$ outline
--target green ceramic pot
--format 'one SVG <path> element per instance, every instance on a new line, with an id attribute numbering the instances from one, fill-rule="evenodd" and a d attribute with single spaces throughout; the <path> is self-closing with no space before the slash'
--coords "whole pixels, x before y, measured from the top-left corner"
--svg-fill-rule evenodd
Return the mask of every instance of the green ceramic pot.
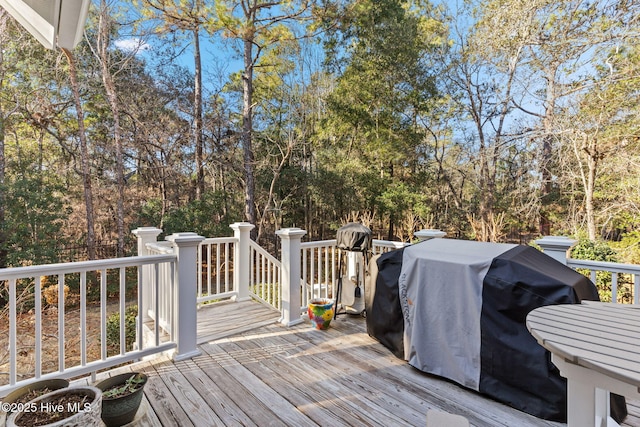
<path id="1" fill-rule="evenodd" d="M 142 401 L 144 384 L 145 385 L 148 377 L 142 373 L 125 373 L 108 378 L 96 384 L 96 387 L 100 389 L 104 392 L 116 386 L 123 385 L 133 376 L 138 376 L 141 380 L 140 386 L 134 392 L 118 397 L 108 397 L 103 395 L 102 402 L 102 419 L 107 427 L 118 427 L 129 423 L 134 419 Z"/>

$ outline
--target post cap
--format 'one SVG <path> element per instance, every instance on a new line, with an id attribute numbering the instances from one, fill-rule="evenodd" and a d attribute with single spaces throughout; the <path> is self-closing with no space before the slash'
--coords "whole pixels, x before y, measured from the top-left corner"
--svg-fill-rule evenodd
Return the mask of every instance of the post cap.
<path id="1" fill-rule="evenodd" d="M 293 227 L 289 228 L 285 228 L 277 230 L 275 233 L 277 235 L 282 239 L 289 239 L 297 237 L 302 238 L 307 233 L 306 231 L 296 227 Z"/>
<path id="2" fill-rule="evenodd" d="M 194 232 L 182 232 L 180 233 L 174 233 L 171 235 L 165 237 L 165 240 L 169 241 L 175 244 L 190 243 L 198 243 L 206 239 L 202 236 L 201 236 Z"/>
<path id="3" fill-rule="evenodd" d="M 576 245 L 579 241 L 563 236 L 544 236 L 543 238 L 533 241 L 538 245 L 546 249 L 567 250 L 571 248 Z"/>
<path id="4" fill-rule="evenodd" d="M 423 229 L 414 233 L 414 236 L 421 240 L 427 240 L 435 238 L 441 238 L 445 236 L 446 236 L 446 232 L 436 229 Z"/>
<path id="5" fill-rule="evenodd" d="M 228 226 L 231 228 L 235 231 L 235 230 L 246 231 L 244 230 L 249 231 L 256 227 L 255 226 L 255 225 L 248 222 L 236 222 Z"/>
<path id="6" fill-rule="evenodd" d="M 151 235 L 156 236 L 162 233 L 162 229 L 160 229 L 156 227 L 138 227 L 138 228 L 131 231 L 134 235 L 138 236 L 147 235 Z"/>

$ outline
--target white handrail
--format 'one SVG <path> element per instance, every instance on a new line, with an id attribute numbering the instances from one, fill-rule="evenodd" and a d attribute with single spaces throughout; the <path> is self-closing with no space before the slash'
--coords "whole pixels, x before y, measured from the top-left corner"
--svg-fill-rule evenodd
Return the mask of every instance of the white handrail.
<path id="1" fill-rule="evenodd" d="M 337 281 L 337 276 L 338 254 L 336 246 L 336 239 L 310 242 L 301 243 L 302 259 L 301 271 L 302 299 L 301 311 L 304 312 L 309 300 L 316 298 L 333 298 L 335 294 L 335 285 Z"/>
<path id="2" fill-rule="evenodd" d="M 138 322 L 136 349 L 130 349 L 125 347 L 125 313 L 127 305 L 126 295 L 131 286 L 135 286 L 138 297 L 138 318 L 143 320 L 141 301 L 144 291 L 142 269 L 149 266 L 158 271 L 158 266 L 169 265 L 173 270 L 176 263 L 176 255 L 147 255 L 122 258 L 0 269 L 0 282 L 9 288 L 9 297 L 7 314 L 9 335 L 8 371 L 8 381 L 0 381 L 0 393 L 22 384 L 26 384 L 35 380 L 56 377 L 68 378 L 111 367 L 149 355 L 169 350 L 177 346 L 171 334 L 163 344 L 157 337 L 154 344 L 144 344 L 142 338 L 142 321 Z M 58 358 L 53 366 L 44 366 L 43 344 L 46 322 L 45 312 L 47 308 L 41 302 L 43 277 L 57 277 L 55 283 L 57 295 L 55 299 L 57 315 L 56 335 L 58 342 Z M 107 284 L 118 290 L 118 306 L 120 338 L 118 354 L 109 354 L 107 339 Z M 95 284 L 100 288 L 95 301 L 100 303 L 100 330 L 91 329 L 87 322 L 90 305 L 88 294 L 90 283 L 88 274 L 100 279 Z M 73 280 L 79 285 L 79 295 L 78 314 L 74 323 L 68 318 L 70 314 L 65 302 L 65 285 Z M 32 332 L 21 330 L 18 337 L 18 310 L 21 297 L 25 303 L 33 300 L 33 310 L 21 314 L 32 317 L 34 324 Z M 30 353 L 29 346 L 33 346 L 33 368 L 27 372 L 18 372 L 18 364 L 20 356 L 18 349 L 19 338 L 24 340 L 25 352 Z M 76 362 L 70 362 L 67 356 L 71 331 L 79 331 L 78 339 L 79 357 Z M 100 337 L 98 356 L 90 357 L 88 339 L 93 336 Z M 171 294 L 163 295 L 157 292 L 159 278 L 157 272 L 155 276 L 146 278 L 156 287 L 156 298 L 171 299 Z M 135 283 L 126 273 L 129 269 L 137 269 Z M 155 333 L 159 332 L 156 324 Z M 173 282 L 173 276 L 168 278 Z"/>
<path id="3" fill-rule="evenodd" d="M 198 254 L 198 304 L 201 304 L 222 299 L 230 298 L 237 295 L 237 290 L 233 281 L 233 266 L 237 264 L 234 255 L 234 246 L 238 243 L 238 239 L 234 237 L 223 237 L 219 238 L 205 238 L 199 247 Z"/>
<path id="4" fill-rule="evenodd" d="M 282 284 L 281 273 L 281 262 L 251 239 L 250 244 L 250 294 L 264 303 L 270 304 L 277 309 L 281 309 Z"/>
<path id="5" fill-rule="evenodd" d="M 305 311 L 308 300 L 312 298 L 335 298 L 336 286 L 338 278 L 338 265 L 340 256 L 345 256 L 338 250 L 336 238 L 322 241 L 305 242 L 301 244 L 302 254 L 302 275 L 303 297 L 301 310 Z M 372 254 L 375 255 L 404 247 L 409 243 L 374 239 L 372 241 Z"/>
<path id="6" fill-rule="evenodd" d="M 640 304 L 640 265 L 600 261 L 584 260 L 580 259 L 566 258 L 566 265 L 574 269 L 582 269 L 589 270 L 589 277 L 593 283 L 597 283 L 598 276 L 597 275 L 598 272 L 604 272 L 610 274 L 611 278 L 611 302 L 618 303 L 618 295 L 620 279 L 622 274 L 630 275 L 633 279 L 633 283 L 631 291 L 633 296 L 632 304 Z"/>
<path id="7" fill-rule="evenodd" d="M 140 256 L 88 261 L 27 266 L 23 267 L 13 267 L 0 269 L 0 280 L 5 280 L 31 277 L 57 275 L 71 271 L 76 272 L 83 272 L 115 268 L 161 263 L 172 261 L 176 257 L 169 255 L 164 256 L 154 255 L 149 256 Z"/>
<path id="8" fill-rule="evenodd" d="M 410 243 L 384 240 L 380 240 L 374 239 L 372 242 L 372 251 L 373 255 L 375 255 L 402 248 L 406 246 L 410 245 Z"/>
<path id="9" fill-rule="evenodd" d="M 593 269 L 601 271 L 606 271 L 627 274 L 640 274 L 640 265 L 628 264 L 611 262 L 586 260 L 569 258 L 567 260 L 567 265 L 573 268 L 578 268 Z"/>

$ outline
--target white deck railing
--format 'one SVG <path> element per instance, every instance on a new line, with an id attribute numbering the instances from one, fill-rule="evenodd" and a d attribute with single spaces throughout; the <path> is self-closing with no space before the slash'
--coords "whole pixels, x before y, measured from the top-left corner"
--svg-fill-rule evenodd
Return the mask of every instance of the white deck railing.
<path id="1" fill-rule="evenodd" d="M 378 240 L 374 239 L 372 243 L 372 251 L 373 255 L 376 255 L 388 252 L 392 250 L 399 249 L 403 247 L 407 246 L 411 243 L 392 241 L 382 240 Z"/>
<path id="2" fill-rule="evenodd" d="M 142 311 L 144 323 L 152 321 L 157 325 L 161 333 L 171 335 L 172 331 L 172 324 L 171 320 L 173 315 L 172 302 L 171 298 L 158 298 L 158 295 L 171 295 L 175 270 L 175 265 L 162 265 L 160 266 L 145 266 L 143 270 L 144 277 L 148 278 L 149 282 L 145 287 L 147 291 L 143 293 L 142 300 Z M 155 242 L 147 244 L 147 251 L 149 254 L 162 255 L 174 255 L 173 245 L 169 242 Z"/>
<path id="3" fill-rule="evenodd" d="M 346 258 L 344 261 L 345 269 L 354 268 L 353 264 L 362 262 L 362 255 L 338 249 L 336 239 L 301 243 L 302 257 L 301 266 L 302 300 L 301 310 L 306 312 L 306 307 L 309 300 L 315 298 L 334 298 L 339 275 L 338 271 L 341 257 L 355 257 L 349 262 Z M 406 246 L 409 243 L 388 241 L 373 239 L 372 244 L 372 254 L 376 255 Z M 350 273 L 345 272 L 348 276 Z"/>
<path id="4" fill-rule="evenodd" d="M 640 265 L 584 260 L 568 258 L 567 265 L 572 268 L 587 274 L 593 283 L 597 283 L 598 277 L 598 273 L 604 273 L 611 280 L 611 302 L 618 303 L 627 303 L 640 304 Z M 630 286 L 626 295 L 619 295 L 619 284 L 624 284 Z"/>
<path id="5" fill-rule="evenodd" d="M 611 282 L 611 296 L 607 295 L 605 289 L 599 289 L 602 300 L 617 303 L 629 303 L 638 304 L 640 295 L 640 265 L 626 264 L 610 262 L 584 260 L 568 258 L 569 250 L 578 243 L 577 241 L 566 237 L 546 236 L 534 242 L 540 246 L 545 254 L 589 277 L 593 283 L 604 283 L 609 278 Z M 623 296 L 619 291 L 621 283 L 629 287 Z"/>
<path id="6" fill-rule="evenodd" d="M 281 284 L 281 261 L 274 257 L 256 243 L 250 240 L 249 266 L 250 268 L 250 294 L 255 298 L 280 310 L 282 305 L 281 300 L 282 291 Z"/>
<path id="7" fill-rule="evenodd" d="M 282 312 L 281 323 L 291 325 L 300 322 L 308 300 L 315 297 L 334 298 L 341 257 L 345 257 L 346 270 L 351 264 L 362 266 L 361 254 L 336 249 L 336 240 L 300 242 L 306 232 L 297 228 L 285 229 L 276 232 L 282 241 L 282 259 L 276 259 L 250 239 L 251 224 L 236 223 L 231 225 L 234 237 L 206 239 L 193 233 L 179 233 L 168 237 L 166 242 L 156 241 L 161 230 L 154 228 L 141 228 L 133 231 L 138 238 L 138 257 L 4 269 L 0 269 L 0 285 L 8 290 L 9 301 L 6 307 L 8 350 L 5 359 L 0 361 L 6 368 L 6 381 L 1 381 L 4 367 L 0 367 L 0 394 L 12 387 L 41 378 L 72 377 L 100 370 L 156 353 L 172 350 L 177 361 L 197 354 L 197 320 L 196 307 L 218 299 L 235 298 L 239 300 L 253 298 L 272 305 Z M 594 282 L 605 275 L 610 275 L 612 301 L 640 303 L 640 266 L 635 265 L 567 259 L 566 254 L 571 245 L 569 239 L 547 238 L 536 241 L 549 255 L 575 269 L 588 273 Z M 72 282 L 79 288 L 79 303 L 73 306 L 77 321 L 70 323 L 64 292 L 57 293 L 56 314 L 44 304 L 42 286 L 46 276 L 48 284 L 53 277 L 59 289 Z M 125 311 L 129 303 L 138 303 L 135 349 L 125 348 Z M 48 366 L 43 349 L 45 321 L 55 317 L 56 362 Z M 120 314 L 120 335 L 116 351 L 107 348 L 107 318 L 112 311 Z M 33 323 L 30 348 L 19 348 L 18 323 L 25 315 Z M 373 240 L 373 255 L 404 247 L 405 243 Z M 100 326 L 89 326 L 86 321 L 89 307 L 94 304 L 100 307 Z M 70 361 L 70 336 L 73 329 L 78 330 L 77 347 L 78 360 Z M 98 356 L 91 352 L 91 340 L 99 342 Z M 30 311 L 20 309 L 25 298 L 34 306 Z M 27 359 L 33 368 L 29 373 L 20 369 Z M 88 296 L 96 294 L 95 286 L 99 287 L 97 301 Z M 620 289 L 623 284 L 626 296 L 622 299 Z M 127 294 L 136 296 L 133 301 L 126 299 Z"/>
<path id="8" fill-rule="evenodd" d="M 137 303 L 139 316 L 146 290 L 140 286 L 143 268 L 149 267 L 155 270 L 155 304 L 171 297 L 158 292 L 158 271 L 165 266 L 175 268 L 176 257 L 172 255 L 156 255 L 93 261 L 0 269 L 0 283 L 8 289 L 8 357 L 1 363 L 9 368 L 4 379 L 0 378 L 0 394 L 16 385 L 39 379 L 58 377 L 68 378 L 111 367 L 152 354 L 169 350 L 177 346 L 171 335 L 164 344 L 157 340 L 151 345 L 142 342 L 142 322 L 137 323 L 137 339 L 133 349 L 126 349 L 125 311 L 129 303 Z M 119 327 L 120 335 L 118 349 L 109 351 L 107 339 L 107 318 L 114 312 L 119 313 L 120 322 Z M 68 304 L 65 300 L 65 284 L 75 282 L 79 288 L 79 308 L 67 309 Z M 49 304 L 43 304 L 43 282 L 54 282 L 58 289 L 56 301 L 49 300 Z M 50 360 L 44 352 L 43 343 L 44 339 L 57 341 L 57 361 Z M 99 327 L 87 323 L 89 306 L 96 304 L 100 307 Z M 108 308 L 108 291 L 117 293 L 117 302 L 112 310 Z M 127 301 L 127 293 L 132 291 L 131 286 L 136 288 L 137 300 Z M 34 304 L 30 311 L 20 310 L 20 303 Z M 34 325 L 30 328 L 21 327 L 18 338 L 18 322 L 24 325 L 25 321 Z M 97 295 L 95 301 L 88 298 L 88 292 Z M 54 333 L 50 332 L 51 322 L 56 323 Z M 72 336 L 78 347 L 71 349 Z M 71 360 L 70 355 L 72 351 L 79 356 Z M 99 287 L 98 293 L 92 291 L 95 286 Z M 27 365 L 27 370 L 19 369 Z"/>
<path id="9" fill-rule="evenodd" d="M 336 247 L 336 239 L 311 242 L 306 242 L 301 244 L 302 257 L 301 264 L 301 279 L 302 293 L 301 310 L 306 307 L 309 300 L 315 298 L 332 298 L 334 294 L 334 287 L 337 280 L 337 272 L 339 261 L 339 252 Z"/>
<path id="10" fill-rule="evenodd" d="M 198 260 L 198 293 L 197 298 L 199 304 L 217 301 L 223 299 L 234 297 L 238 292 L 234 290 L 233 277 L 233 270 L 235 263 L 235 246 L 237 239 L 233 237 L 225 238 L 207 238 L 199 245 Z"/>

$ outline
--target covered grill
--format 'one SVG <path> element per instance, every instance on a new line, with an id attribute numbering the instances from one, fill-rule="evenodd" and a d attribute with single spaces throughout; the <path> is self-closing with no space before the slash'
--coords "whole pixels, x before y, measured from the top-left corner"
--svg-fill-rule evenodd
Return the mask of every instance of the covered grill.
<path id="1" fill-rule="evenodd" d="M 359 223 L 349 223 L 337 229 L 336 240 L 336 246 L 340 250 L 337 289 L 335 317 L 342 308 L 346 313 L 359 314 L 364 310 L 364 299 L 362 289 L 365 283 L 366 268 L 372 250 L 372 233 L 369 228 Z"/>
<path id="2" fill-rule="evenodd" d="M 370 264 L 370 280 L 366 289 L 367 332 L 396 354 L 420 370 L 447 378 L 523 411 L 545 419 L 566 420 L 566 381 L 551 362 L 549 353 L 537 343 L 526 328 L 525 319 L 528 312 L 540 306 L 600 299 L 595 286 L 589 279 L 533 248 L 527 246 L 466 241 L 449 239 L 433 239 L 375 257 Z"/>
<path id="3" fill-rule="evenodd" d="M 337 229 L 336 238 L 336 246 L 342 250 L 366 253 L 364 252 L 371 252 L 372 244 L 372 233 L 369 228 L 359 223 L 349 223 Z"/>

